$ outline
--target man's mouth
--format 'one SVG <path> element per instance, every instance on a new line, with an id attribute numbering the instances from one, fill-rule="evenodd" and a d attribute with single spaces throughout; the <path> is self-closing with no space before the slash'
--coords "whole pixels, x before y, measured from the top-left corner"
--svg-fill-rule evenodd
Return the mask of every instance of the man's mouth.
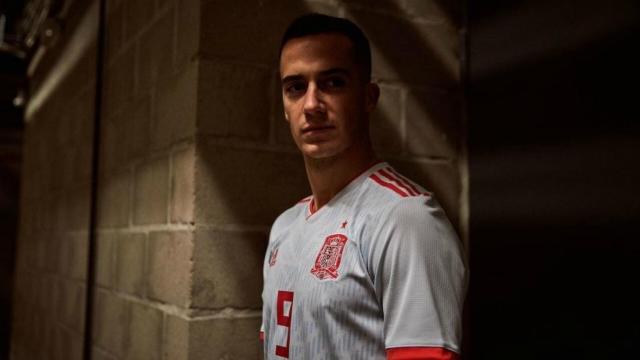
<path id="1" fill-rule="evenodd" d="M 303 135 L 309 134 L 308 135 L 320 134 L 335 129 L 335 127 L 334 126 L 326 125 L 321 125 L 323 126 L 317 125 L 313 125 L 315 126 L 310 126 L 303 128 L 301 132 L 302 132 Z"/>

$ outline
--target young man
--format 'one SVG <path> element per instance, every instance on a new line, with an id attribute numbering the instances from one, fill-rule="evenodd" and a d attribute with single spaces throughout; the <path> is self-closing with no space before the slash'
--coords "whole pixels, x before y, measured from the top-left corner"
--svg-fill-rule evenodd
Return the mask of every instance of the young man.
<path id="1" fill-rule="evenodd" d="M 368 118 L 378 100 L 379 88 L 370 81 L 371 59 L 368 41 L 360 29 L 348 20 L 311 13 L 295 20 L 284 34 L 280 56 L 280 70 L 285 116 L 296 144 L 303 156 L 312 194 L 280 215 L 273 225 L 264 264 L 263 319 L 261 334 L 266 359 L 458 359 L 461 339 L 461 314 L 464 296 L 465 272 L 459 242 L 447 218 L 431 194 L 398 173 L 386 163 L 377 160 L 370 144 Z"/>

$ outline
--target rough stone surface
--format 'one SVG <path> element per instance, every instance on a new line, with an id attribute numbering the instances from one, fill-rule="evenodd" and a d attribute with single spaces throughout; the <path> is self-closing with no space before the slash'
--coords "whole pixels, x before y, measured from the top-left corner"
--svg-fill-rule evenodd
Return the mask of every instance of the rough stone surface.
<path id="1" fill-rule="evenodd" d="M 123 227 L 129 225 L 130 191 L 130 172 L 126 171 L 109 177 L 104 179 L 100 180 L 100 187 L 98 195 L 98 218 L 97 220 L 99 228 L 104 228 Z"/>
<path id="2" fill-rule="evenodd" d="M 172 223 L 193 223 L 193 214 L 195 191 L 195 173 L 194 169 L 195 165 L 195 145 L 180 151 L 173 154 L 172 159 L 171 188 L 171 213 L 170 215 Z"/>
<path id="3" fill-rule="evenodd" d="M 405 131 L 404 127 L 404 112 L 402 106 L 401 90 L 397 87 L 380 85 L 380 97 L 379 102 L 370 120 L 370 131 L 373 144 L 377 154 L 381 156 L 397 156 L 403 152 L 402 144 Z"/>
<path id="4" fill-rule="evenodd" d="M 308 187 L 301 157 L 297 155 L 221 147 L 203 141 L 197 149 L 196 172 L 196 223 L 205 224 L 243 224 L 269 226 L 278 214 L 308 194 Z"/>
<path id="5" fill-rule="evenodd" d="M 200 41 L 202 54 L 207 57 L 223 58 L 255 63 L 270 64 L 275 64 L 281 34 L 292 19 L 296 16 L 309 11 L 303 2 L 286 2 L 275 0 L 267 0 L 259 2 L 230 2 L 210 1 L 202 3 Z M 244 46 L 237 46 L 240 42 Z"/>
<path id="6" fill-rule="evenodd" d="M 462 115 L 461 104 L 456 94 L 428 91 L 410 90 L 407 97 L 407 127 L 406 146 L 409 153 L 413 155 L 452 158 L 456 158 L 460 150 L 461 128 Z"/>
<path id="7" fill-rule="evenodd" d="M 195 132 L 196 116 L 196 103 L 198 98 L 197 89 L 198 63 L 191 63 L 184 71 L 170 77 L 163 79 L 156 92 L 151 128 L 151 139 L 153 148 L 158 149 L 164 148 L 176 142 L 193 136 Z"/>
<path id="8" fill-rule="evenodd" d="M 95 262 L 96 260 L 95 269 L 95 283 L 99 286 L 111 288 L 114 284 L 115 270 L 115 254 L 118 238 L 118 234 L 103 232 L 99 232 L 96 239 Z"/>
<path id="9" fill-rule="evenodd" d="M 191 277 L 193 246 L 193 234 L 187 231 L 173 232 L 151 232 L 149 235 L 149 244 L 148 257 L 149 261 L 148 270 L 148 294 L 149 298 L 159 301 L 170 303 L 182 307 L 186 307 L 190 301 Z"/>
<path id="10" fill-rule="evenodd" d="M 164 360 L 180 360 L 189 359 L 189 321 L 179 317 L 171 315 L 165 315 L 165 327 L 163 343 L 164 347 Z"/>
<path id="11" fill-rule="evenodd" d="M 116 290 L 141 297 L 144 295 L 145 274 L 146 235 L 143 233 L 135 233 L 122 236 L 117 240 L 116 263 Z"/>
<path id="12" fill-rule="evenodd" d="M 167 157 L 158 158 L 150 160 L 135 169 L 134 205 L 133 220 L 134 224 L 162 224 L 167 222 L 168 200 L 169 167 Z"/>
<path id="13" fill-rule="evenodd" d="M 267 243 L 267 237 L 265 233 L 245 232 L 229 232 L 198 230 L 195 235 L 194 254 L 194 265 L 192 299 L 192 306 L 198 308 L 222 308 L 227 307 L 261 309 L 262 271 L 262 262 Z"/>
<path id="14" fill-rule="evenodd" d="M 246 138 L 257 140 L 266 140 L 269 129 L 269 102 L 264 100 L 269 98 L 271 71 L 267 68 L 254 67 L 229 63 L 205 61 L 200 62 L 200 71 L 198 113 L 198 128 L 201 133 L 222 136 L 228 136 Z"/>
<path id="15" fill-rule="evenodd" d="M 358 9 L 348 12 L 349 17 L 361 26 L 371 40 L 373 63 L 373 74 L 375 78 L 434 86 L 448 89 L 457 87 L 459 82 L 459 45 L 457 29 L 447 24 L 416 23 L 400 17 L 388 15 L 371 11 Z"/>
<path id="16" fill-rule="evenodd" d="M 137 360 L 137 359 L 154 360 L 160 360 L 162 356 L 163 315 L 159 310 L 138 304 L 132 304 L 131 309 L 131 318 L 129 326 L 129 334 L 127 350 L 124 359 Z"/>
<path id="17" fill-rule="evenodd" d="M 166 11 L 161 17 L 156 20 L 144 31 L 138 44 L 137 55 L 137 71 L 136 93 L 143 93 L 147 91 L 161 79 L 169 77 L 173 74 L 173 41 L 174 31 L 173 20 L 174 16 L 172 11 Z"/>
<path id="18" fill-rule="evenodd" d="M 119 357 L 123 355 L 129 334 L 128 324 L 130 320 L 131 314 L 130 304 L 126 301 L 114 294 L 103 290 L 97 290 L 95 296 L 93 310 L 93 341 L 100 347 Z"/>
<path id="19" fill-rule="evenodd" d="M 189 359 L 259 359 L 261 355 L 261 345 L 256 335 L 260 328 L 261 318 L 240 318 L 236 319 L 218 319 L 194 321 L 190 323 L 189 330 Z"/>

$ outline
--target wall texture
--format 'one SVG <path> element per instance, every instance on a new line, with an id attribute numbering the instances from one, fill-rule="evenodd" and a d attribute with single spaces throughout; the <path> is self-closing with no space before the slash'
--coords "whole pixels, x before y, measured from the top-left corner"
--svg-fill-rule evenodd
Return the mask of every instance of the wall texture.
<path id="1" fill-rule="evenodd" d="M 279 36 L 293 17 L 311 11 L 345 16 L 359 23 L 370 37 L 374 52 L 374 77 L 382 89 L 381 104 L 372 121 L 372 133 L 378 153 L 402 171 L 435 191 L 462 236 L 466 238 L 466 162 L 461 92 L 460 7 L 444 1 L 378 1 L 373 8 L 368 1 L 284 1 L 112 0 L 108 1 L 98 185 L 95 259 L 87 257 L 90 160 L 92 100 L 94 71 L 79 64 L 68 75 L 79 82 L 57 88 L 30 118 L 26 138 L 21 228 L 13 340 L 13 359 L 49 358 L 47 350 L 30 342 L 46 344 L 64 359 L 78 358 L 82 346 L 84 325 L 82 317 L 87 280 L 93 295 L 91 324 L 94 359 L 250 359 L 262 356 L 258 336 L 261 311 L 261 268 L 269 227 L 277 215 L 309 192 L 300 155 L 290 140 L 282 109 L 277 70 Z M 95 261 L 95 278 L 86 280 L 86 262 Z M 86 8 L 73 4 L 78 13 L 87 13 Z M 67 110 L 77 108 L 72 119 Z"/>
<path id="2" fill-rule="evenodd" d="M 30 71 L 31 99 L 25 117 L 19 230 L 13 296 L 11 350 L 11 359 L 80 359 L 82 354 L 87 283 L 87 271 L 94 112 L 97 8 L 77 5 L 65 12 L 68 31 L 59 40 L 56 47 L 47 50 L 38 66 Z"/>

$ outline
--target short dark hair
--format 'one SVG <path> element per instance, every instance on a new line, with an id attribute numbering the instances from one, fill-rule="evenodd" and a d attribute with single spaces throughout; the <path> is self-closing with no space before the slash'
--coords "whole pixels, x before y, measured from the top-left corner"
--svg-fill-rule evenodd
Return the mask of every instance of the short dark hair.
<path id="1" fill-rule="evenodd" d="M 312 35 L 330 33 L 337 33 L 346 36 L 351 42 L 353 46 L 355 63 L 362 66 L 362 72 L 368 82 L 371 77 L 371 52 L 369 42 L 363 31 L 354 23 L 347 19 L 316 13 L 310 13 L 301 16 L 293 20 L 284 33 L 280 46 L 280 58 L 285 45 L 289 40 Z"/>

